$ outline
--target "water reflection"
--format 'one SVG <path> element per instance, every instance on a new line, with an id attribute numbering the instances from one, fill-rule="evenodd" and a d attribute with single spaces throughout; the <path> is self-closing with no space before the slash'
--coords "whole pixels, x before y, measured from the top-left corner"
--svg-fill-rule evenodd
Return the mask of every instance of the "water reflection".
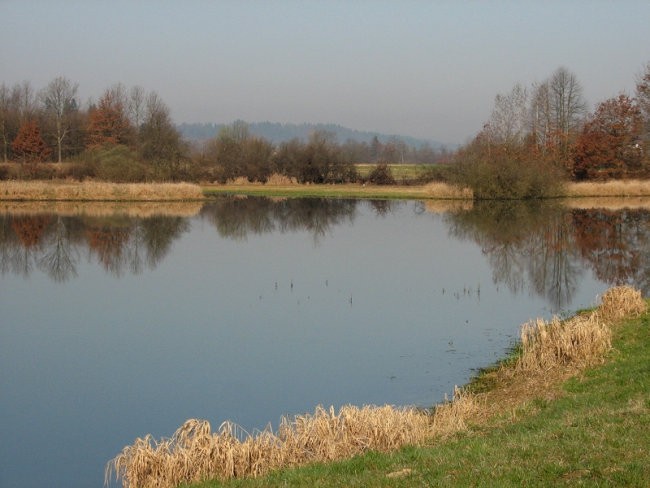
<path id="1" fill-rule="evenodd" d="M 553 204 L 508 202 L 483 204 L 447 212 L 444 218 L 451 238 L 478 243 L 492 269 L 493 282 L 504 285 L 514 293 L 531 292 L 545 298 L 555 310 L 565 309 L 571 302 L 586 271 L 590 268 L 597 278 L 607 284 L 633 284 L 648 294 L 650 289 L 650 211 L 643 209 L 606 210 L 602 209 L 569 209 Z M 19 213 L 0 216 L 0 272 L 28 277 L 37 268 L 57 283 L 76 278 L 81 255 L 100 265 L 107 272 L 118 277 L 127 272 L 137 274 L 156 267 L 169 252 L 174 242 L 190 229 L 191 221 L 188 217 L 150 214 L 140 217 L 124 213 L 104 215 L 82 214 L 72 215 Z M 308 232 L 316 243 L 336 226 L 355 223 L 359 201 L 330 199 L 280 199 L 232 197 L 219 199 L 202 207 L 198 216 L 213 225 L 220 237 L 245 241 L 249 236 L 275 232 Z M 377 216 L 386 216 L 405 202 L 369 201 L 370 207 Z M 415 203 L 413 212 L 419 214 L 429 210 L 425 204 Z"/>
<path id="2" fill-rule="evenodd" d="M 450 229 L 450 235 L 458 239 L 474 241 L 480 246 L 492 268 L 494 282 L 506 285 L 513 292 L 520 293 L 528 289 L 546 298 L 555 310 L 565 309 L 571 302 L 577 289 L 577 285 L 587 269 L 593 270 L 598 279 L 608 284 L 633 284 L 647 294 L 650 290 L 650 212 L 644 209 L 611 211 L 600 209 L 567 209 L 554 204 L 505 202 L 478 205 L 468 211 L 449 213 L 446 218 Z"/>
<path id="3" fill-rule="evenodd" d="M 17 274 L 26 277 L 36 268 L 47 274 L 54 282 L 63 282 L 77 276 L 77 269 L 83 250 L 87 250 L 90 262 L 94 260 L 112 275 L 120 276 L 127 270 L 137 275 L 147 268 L 154 269 L 169 252 L 172 242 L 189 229 L 189 221 L 181 217 L 155 217 L 143 218 L 122 216 L 104 217 L 39 215 L 0 216 L 0 272 Z"/>
<path id="4" fill-rule="evenodd" d="M 587 210 L 573 210 L 572 214 L 576 243 L 582 257 L 589 262 L 597 278 L 608 283 L 619 284 L 630 283 L 641 289 L 646 297 L 650 292 L 650 211 L 625 209 L 618 211 L 612 211 L 600 209 L 591 209 Z"/>
<path id="5" fill-rule="evenodd" d="M 230 198 L 218 200 L 214 203 L 204 207 L 201 212 L 201 216 L 213 224 L 217 230 L 220 236 L 242 241 L 250 234 L 261 234 L 276 231 L 287 232 L 305 231 L 311 233 L 315 241 L 326 235 L 332 227 L 347 222 L 353 223 L 355 217 L 358 202 L 353 200 L 321 199 L 278 199 L 256 198 Z M 390 207 L 382 203 L 378 206 L 385 212 Z"/>

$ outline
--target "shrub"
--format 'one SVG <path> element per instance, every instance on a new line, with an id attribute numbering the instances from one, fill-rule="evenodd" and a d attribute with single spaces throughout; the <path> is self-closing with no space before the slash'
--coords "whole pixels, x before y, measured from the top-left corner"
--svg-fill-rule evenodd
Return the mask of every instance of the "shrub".
<path id="1" fill-rule="evenodd" d="M 388 164 L 383 162 L 376 165 L 374 169 L 372 170 L 368 176 L 368 181 L 373 184 L 380 185 L 393 185 L 397 183 Z"/>
<path id="2" fill-rule="evenodd" d="M 565 178 L 561 171 L 552 163 L 539 160 L 502 156 L 489 160 L 482 158 L 463 158 L 458 161 L 458 165 L 452 173 L 450 180 L 458 186 L 472 188 L 475 199 L 530 199 L 557 196 L 561 193 L 561 187 Z"/>
<path id="3" fill-rule="evenodd" d="M 141 182 L 147 180 L 147 173 L 146 168 L 137 158 L 134 152 L 124 145 L 106 145 L 93 149 L 87 152 L 88 163 L 94 168 L 94 173 L 97 178 L 108 181 L 117 182 Z"/>

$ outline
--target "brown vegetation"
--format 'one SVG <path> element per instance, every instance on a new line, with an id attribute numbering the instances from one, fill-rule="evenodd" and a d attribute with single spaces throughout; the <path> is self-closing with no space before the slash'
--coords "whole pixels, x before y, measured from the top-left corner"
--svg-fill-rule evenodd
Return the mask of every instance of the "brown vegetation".
<path id="1" fill-rule="evenodd" d="M 93 201 L 158 201 L 181 200 L 200 200 L 204 198 L 201 188 L 197 185 L 186 183 L 129 184 L 122 184 L 95 182 L 68 183 L 36 181 L 32 182 L 0 181 L 0 200 L 30 200 L 39 201 L 70 200 Z"/>
<path id="2" fill-rule="evenodd" d="M 369 450 L 388 451 L 407 444 L 419 444 L 447 436 L 465 429 L 468 425 L 484 422 L 495 414 L 510 411 L 538 396 L 545 398 L 557 387 L 557 381 L 588 365 L 602 361 L 611 344 L 611 321 L 645 311 L 647 306 L 639 292 L 629 287 L 618 287 L 604 293 L 600 308 L 565 321 L 554 319 L 549 323 L 538 321 L 523 326 L 521 353 L 514 362 L 507 362 L 484 375 L 480 382 L 491 382 L 493 387 L 484 392 L 456 389 L 453 400 L 437 406 L 430 412 L 415 409 L 386 406 L 343 407 L 339 410 L 318 407 L 314 413 L 283 419 L 276 434 L 268 429 L 251 436 L 230 422 L 223 423 L 217 432 L 213 433 L 208 421 L 190 419 L 168 439 L 155 440 L 150 435 L 136 439 L 133 445 L 127 447 L 107 465 L 106 479 L 119 478 L 125 487 L 173 487 L 183 483 L 212 478 L 226 479 L 245 476 L 259 476 L 271 470 L 317 461 L 327 461 L 347 457 Z"/>

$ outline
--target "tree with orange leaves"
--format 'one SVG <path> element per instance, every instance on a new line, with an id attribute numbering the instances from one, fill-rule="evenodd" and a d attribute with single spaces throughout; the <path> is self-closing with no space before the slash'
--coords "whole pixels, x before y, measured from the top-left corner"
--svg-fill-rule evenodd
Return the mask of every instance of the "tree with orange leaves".
<path id="1" fill-rule="evenodd" d="M 88 134 L 87 145 L 90 149 L 107 144 L 123 144 L 127 145 L 132 142 L 134 130 L 127 116 L 122 88 L 119 85 L 107 90 L 99 101 L 98 106 L 91 110 L 89 114 Z"/>
<path id="2" fill-rule="evenodd" d="M 21 126 L 12 144 L 13 151 L 22 162 L 40 162 L 45 160 L 51 154 L 51 150 L 46 144 L 42 138 L 38 124 L 35 119 L 27 119 Z"/>
<path id="3" fill-rule="evenodd" d="M 576 142 L 573 153 L 573 174 L 576 179 L 603 179 L 642 176 L 645 170 L 643 163 L 643 150 L 641 144 L 641 138 L 643 127 L 643 121 L 640 110 L 635 100 L 624 95 L 609 99 L 599 104 L 595 112 L 585 124 Z"/>

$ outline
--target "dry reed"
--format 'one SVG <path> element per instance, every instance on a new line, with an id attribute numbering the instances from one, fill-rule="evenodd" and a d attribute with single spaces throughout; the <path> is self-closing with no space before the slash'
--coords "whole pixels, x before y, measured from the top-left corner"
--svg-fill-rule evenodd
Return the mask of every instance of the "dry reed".
<path id="1" fill-rule="evenodd" d="M 605 354 L 611 347 L 611 328 L 600 319 L 599 313 L 595 312 L 584 315 L 578 315 L 566 321 L 560 321 L 556 316 L 549 323 L 539 319 L 529 322 L 522 327 L 521 338 L 522 353 L 517 362 L 516 369 L 526 371 L 547 371 L 557 367 L 583 367 L 601 361 Z"/>
<path id="2" fill-rule="evenodd" d="M 371 449 L 386 451 L 405 445 L 422 442 L 429 434 L 429 416 L 420 409 L 368 406 L 361 407 L 345 406 L 337 411 L 332 407 L 328 410 L 318 406 L 314 413 L 282 419 L 277 434 L 269 429 L 250 435 L 230 422 L 223 423 L 217 433 L 211 433 L 210 424 L 204 420 L 190 419 L 168 439 L 157 441 L 150 436 L 136 439 L 133 445 L 125 447 L 121 453 L 108 464 L 105 476 L 107 484 L 112 478 L 121 479 L 124 487 L 171 487 L 208 478 L 226 479 L 247 476 L 258 476 L 275 469 L 318 461 L 327 461 L 349 457 Z"/>
<path id="3" fill-rule="evenodd" d="M 643 298 L 641 292 L 630 286 L 620 286 L 611 288 L 604 293 L 601 298 L 601 304 L 598 310 L 604 321 L 614 322 L 625 317 L 635 317 L 646 312 L 648 307 L 646 302 Z"/>
<path id="4" fill-rule="evenodd" d="M 473 200 L 474 197 L 473 192 L 470 188 L 463 188 L 445 183 L 437 182 L 429 183 L 424 186 L 424 190 L 427 196 L 431 198 L 450 199 Z"/>
<path id="5" fill-rule="evenodd" d="M 591 182 L 569 183 L 567 184 L 564 192 L 566 197 L 627 197 L 650 196 L 650 180 L 613 180 L 605 182 Z"/>
<path id="6" fill-rule="evenodd" d="M 576 370 L 602 361 L 611 344 L 613 321 L 644 312 L 647 307 L 639 292 L 630 287 L 619 287 L 608 290 L 602 297 L 600 307 L 589 313 L 580 314 L 564 321 L 555 318 L 548 322 L 538 320 L 522 325 L 521 352 L 513 366 L 504 366 L 490 374 L 496 375 L 499 386 L 484 393 L 472 393 L 465 389 L 455 389 L 453 399 L 438 405 L 430 412 L 413 408 L 386 406 L 343 407 L 339 410 L 317 407 L 313 414 L 283 418 L 276 434 L 269 429 L 250 435 L 230 422 L 224 422 L 216 433 L 211 432 L 210 424 L 204 420 L 189 420 L 168 439 L 155 440 L 149 435 L 139 438 L 108 463 L 105 475 L 107 483 L 114 477 L 126 488 L 147 487 L 165 488 L 209 478 L 229 479 L 237 477 L 262 475 L 272 470 L 318 461 L 327 461 L 345 458 L 370 450 L 389 451 L 405 445 L 420 444 L 435 438 L 443 438 L 466 429 L 471 424 L 484 422 L 496 413 L 515 409 L 539 394 L 540 389 L 547 395 L 550 388 Z"/>
<path id="7" fill-rule="evenodd" d="M 59 200 L 106 201 L 163 201 L 186 200 L 203 200 L 204 196 L 201 189 L 198 185 L 186 183 L 127 183 L 123 184 L 100 182 L 61 182 L 39 181 L 1 181 L 0 186 L 0 200 L 26 200 L 55 201 Z"/>

